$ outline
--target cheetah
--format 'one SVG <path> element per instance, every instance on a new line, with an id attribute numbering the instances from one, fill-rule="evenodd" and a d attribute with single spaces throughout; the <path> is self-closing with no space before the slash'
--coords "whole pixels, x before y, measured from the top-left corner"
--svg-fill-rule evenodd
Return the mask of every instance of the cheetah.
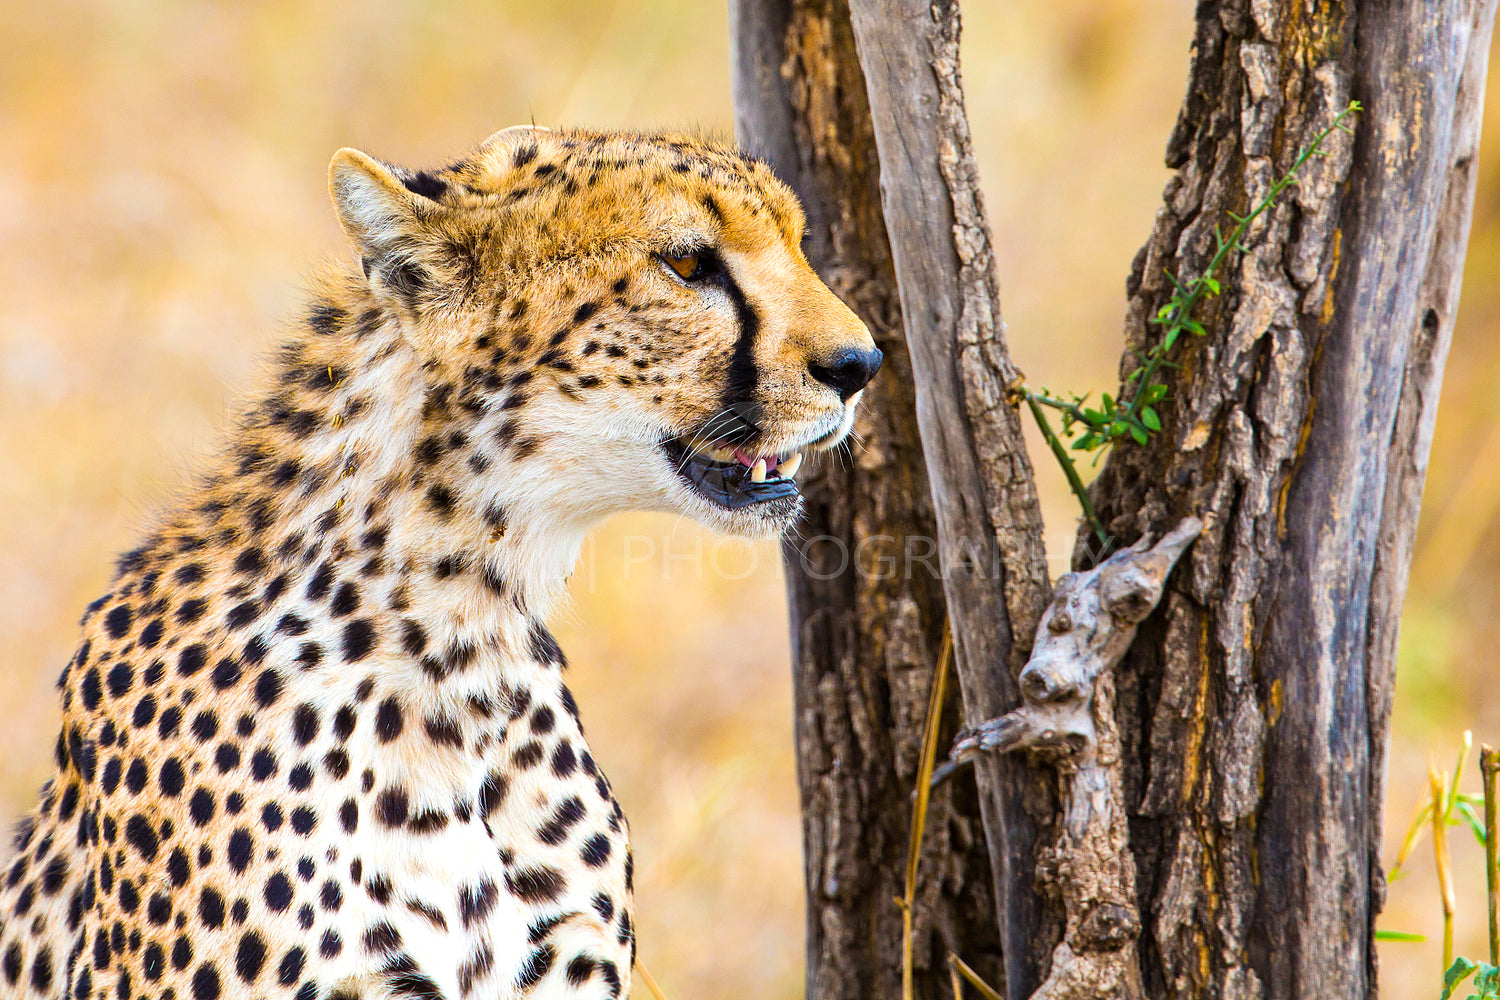
<path id="1" fill-rule="evenodd" d="M 0 997 L 93 1000 L 596 998 L 627 994 L 634 960 L 632 862 L 625 818 L 586 743 L 560 649 L 545 625 L 592 525 L 616 511 L 671 511 L 739 536 L 774 537 L 792 525 L 802 504 L 794 477 L 803 456 L 829 450 L 849 435 L 857 402 L 882 360 L 866 328 L 815 274 L 800 249 L 805 219 L 795 197 L 765 165 L 725 143 L 677 134 L 619 134 L 525 126 L 499 132 L 458 163 L 412 172 L 345 148 L 330 163 L 329 193 L 358 261 L 319 277 L 309 306 L 210 466 L 140 547 L 120 558 L 111 591 L 86 609 L 80 647 L 63 672 L 55 770 L 0 873 Z"/>

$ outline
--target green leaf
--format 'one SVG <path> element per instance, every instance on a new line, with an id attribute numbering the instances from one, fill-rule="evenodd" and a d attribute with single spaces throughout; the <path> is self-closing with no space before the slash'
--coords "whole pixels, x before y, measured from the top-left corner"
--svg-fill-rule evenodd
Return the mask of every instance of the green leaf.
<path id="1" fill-rule="evenodd" d="M 1168 387 L 1164 384 L 1157 383 L 1149 386 L 1146 390 L 1143 397 L 1143 403 L 1148 404 L 1154 404 L 1164 399 L 1168 393 Z"/>
<path id="2" fill-rule="evenodd" d="M 1472 805 L 1465 801 L 1459 800 L 1455 804 L 1455 808 L 1469 828 L 1480 846 L 1484 847 L 1486 843 L 1486 832 L 1483 823 L 1477 815 Z M 1450 820 L 1450 824 L 1458 822 Z"/>
<path id="3" fill-rule="evenodd" d="M 1444 986 L 1439 1000 L 1449 1000 L 1453 991 L 1472 973 L 1478 968 L 1478 964 L 1467 958 L 1458 956 L 1445 974 L 1443 980 Z"/>
<path id="4" fill-rule="evenodd" d="M 1098 410 L 1090 408 L 1086 408 L 1081 411 L 1084 418 L 1092 425 L 1097 426 L 1102 425 L 1107 423 L 1109 418 L 1103 413 Z"/>
<path id="5" fill-rule="evenodd" d="M 1217 280 L 1210 276 L 1203 276 L 1202 282 L 1210 295 L 1218 295 L 1221 290 L 1220 284 Z"/>
<path id="6" fill-rule="evenodd" d="M 1141 413 L 1141 418 L 1142 422 L 1147 429 L 1151 431 L 1161 431 L 1161 422 L 1156 412 L 1151 406 L 1147 405 L 1142 408 Z"/>
<path id="7" fill-rule="evenodd" d="M 1202 323 L 1192 319 L 1188 318 L 1183 320 L 1182 326 L 1197 336 L 1202 336 L 1206 335 L 1206 329 Z"/>
<path id="8" fill-rule="evenodd" d="M 1143 445 L 1147 444 L 1149 439 L 1146 430 L 1136 426 L 1130 426 L 1130 434 L 1137 443 Z"/>
<path id="9" fill-rule="evenodd" d="M 1112 412 L 1116 410 L 1116 404 L 1112 396 L 1106 392 L 1101 395 L 1101 406 L 1104 411 L 1108 412 Z"/>
<path id="10" fill-rule="evenodd" d="M 1380 940 L 1396 942 L 1409 942 L 1414 943 L 1425 942 L 1427 939 L 1425 935 L 1417 933 L 1377 929 L 1374 936 L 1376 940 Z"/>

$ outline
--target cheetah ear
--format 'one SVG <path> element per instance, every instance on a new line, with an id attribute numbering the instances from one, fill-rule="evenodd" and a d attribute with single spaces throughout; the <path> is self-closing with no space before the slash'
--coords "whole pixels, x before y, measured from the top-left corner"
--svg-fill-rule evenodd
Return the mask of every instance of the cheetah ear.
<path id="1" fill-rule="evenodd" d="M 514 165 L 521 150 L 530 149 L 530 155 L 527 160 L 534 156 L 540 143 L 552 130 L 545 126 L 527 124 L 507 127 L 494 133 L 479 145 L 479 155 L 490 164 L 491 170 L 502 171 Z"/>
<path id="2" fill-rule="evenodd" d="M 412 191 L 390 167 L 357 150 L 347 147 L 335 153 L 329 168 L 329 189 L 340 223 L 362 257 L 368 277 L 379 282 L 413 308 L 419 294 L 429 281 L 429 275 L 419 259 L 424 222 L 433 211 L 440 210 L 437 203 Z"/>

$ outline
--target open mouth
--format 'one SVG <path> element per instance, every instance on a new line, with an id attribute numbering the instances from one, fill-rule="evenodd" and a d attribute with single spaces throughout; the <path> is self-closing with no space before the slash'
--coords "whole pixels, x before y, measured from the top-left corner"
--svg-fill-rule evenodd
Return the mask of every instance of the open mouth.
<path id="1" fill-rule="evenodd" d="M 798 495 L 798 489 L 793 477 L 803 461 L 799 451 L 788 455 L 754 455 L 735 448 L 731 457 L 721 460 L 703 451 L 694 449 L 680 439 L 674 438 L 663 442 L 662 448 L 680 478 L 698 494 L 716 505 L 732 510 Z"/>

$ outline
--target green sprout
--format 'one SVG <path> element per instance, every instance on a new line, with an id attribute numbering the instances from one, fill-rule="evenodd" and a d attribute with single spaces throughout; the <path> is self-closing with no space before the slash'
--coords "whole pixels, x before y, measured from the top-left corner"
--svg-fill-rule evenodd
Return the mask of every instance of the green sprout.
<path id="1" fill-rule="evenodd" d="M 1166 271 L 1173 288 L 1172 295 L 1150 320 L 1164 331 L 1158 342 L 1146 353 L 1136 352 L 1140 364 L 1126 377 L 1120 399 L 1102 392 L 1097 406 L 1089 403 L 1089 394 L 1059 397 L 1044 387 L 1038 391 L 1023 383 L 1016 388 L 1016 395 L 1025 400 L 1100 543 L 1108 548 L 1112 542 L 1092 505 L 1070 451 L 1093 452 L 1095 464 L 1106 449 L 1127 438 L 1143 446 L 1163 427 L 1158 407 L 1170 395 L 1169 385 L 1157 380 L 1163 369 L 1177 367 L 1167 359 L 1184 332 L 1203 337 L 1208 331 L 1193 315 L 1202 300 L 1219 295 L 1222 287 L 1215 276 L 1232 251 L 1248 252 L 1243 242 L 1255 220 L 1277 203 L 1282 194 L 1297 182 L 1297 174 L 1312 156 L 1327 155 L 1322 145 L 1337 130 L 1353 135 L 1345 120 L 1363 109 L 1358 101 L 1353 101 L 1299 153 L 1288 171 L 1273 183 L 1267 193 L 1245 216 L 1227 213 L 1235 226 L 1226 238 L 1220 226 L 1215 226 L 1216 250 L 1201 275 L 1184 280 Z M 1042 408 L 1057 410 L 1061 415 L 1061 434 L 1055 431 Z"/>

